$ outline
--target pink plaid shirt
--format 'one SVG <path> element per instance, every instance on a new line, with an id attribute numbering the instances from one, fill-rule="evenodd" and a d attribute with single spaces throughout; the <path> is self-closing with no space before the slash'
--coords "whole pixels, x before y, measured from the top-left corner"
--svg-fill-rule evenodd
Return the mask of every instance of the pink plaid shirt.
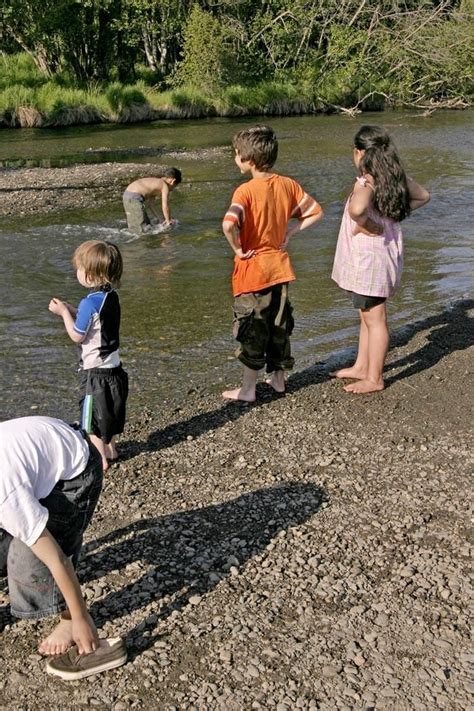
<path id="1" fill-rule="evenodd" d="M 403 265 L 403 240 L 400 224 L 389 218 L 382 217 L 373 210 L 369 215 L 373 221 L 383 226 L 383 233 L 375 238 L 356 231 L 357 225 L 351 218 L 349 212 L 350 196 L 346 203 L 338 238 L 332 274 L 332 278 L 341 288 L 364 296 L 387 297 L 392 296 L 400 281 Z M 365 178 L 360 177 L 356 180 L 365 185 Z"/>

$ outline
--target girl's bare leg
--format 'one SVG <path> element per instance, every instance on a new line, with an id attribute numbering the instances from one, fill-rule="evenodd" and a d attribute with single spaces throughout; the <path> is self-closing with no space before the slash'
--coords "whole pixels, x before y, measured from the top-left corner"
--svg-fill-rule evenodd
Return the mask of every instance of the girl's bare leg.
<path id="1" fill-rule="evenodd" d="M 89 437 L 91 441 L 97 449 L 101 456 L 102 460 L 103 471 L 105 472 L 109 467 L 109 462 L 108 464 L 107 457 L 106 446 L 102 439 L 96 436 L 97 435 L 90 434 Z"/>
<path id="2" fill-rule="evenodd" d="M 235 400 L 247 402 L 254 402 L 256 398 L 256 384 L 258 371 L 256 371 L 244 366 L 243 380 L 241 387 L 233 390 L 224 391 L 222 394 L 223 399 Z"/>
<path id="3" fill-rule="evenodd" d="M 332 373 L 333 377 L 342 378 L 351 378 L 363 380 L 367 378 L 369 366 L 369 336 L 368 329 L 363 317 L 363 312 L 359 309 L 360 320 L 361 322 L 360 327 L 358 353 L 354 365 L 348 368 L 341 369 Z"/>
<path id="4" fill-rule="evenodd" d="M 367 328 L 368 334 L 368 365 L 367 376 L 357 382 L 343 387 L 347 392 L 360 393 L 366 393 L 383 390 L 384 386 L 383 376 L 383 368 L 388 348 L 389 340 L 389 334 L 386 315 L 386 305 L 385 302 L 360 313 Z"/>

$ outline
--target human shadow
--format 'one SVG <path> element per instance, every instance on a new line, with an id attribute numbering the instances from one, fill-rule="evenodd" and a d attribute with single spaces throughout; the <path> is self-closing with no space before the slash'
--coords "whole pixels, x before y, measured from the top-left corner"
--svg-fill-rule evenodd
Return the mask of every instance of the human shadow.
<path id="1" fill-rule="evenodd" d="M 282 398 L 285 394 L 276 393 L 270 386 L 261 382 L 257 386 L 257 400 L 253 403 L 246 403 L 235 401 L 229 401 L 214 410 L 200 413 L 189 418 L 172 423 L 161 429 L 156 430 L 150 433 L 145 443 L 131 440 L 120 440 L 120 459 L 125 461 L 145 452 L 152 452 L 166 449 L 186 440 L 196 439 L 205 433 L 222 428 L 228 423 L 235 421 L 253 409 L 265 407 L 271 402 Z M 286 394 L 290 394 L 310 385 L 321 383 L 329 379 L 327 364 L 323 362 L 319 362 L 304 370 L 292 374 L 287 382 Z"/>
<path id="2" fill-rule="evenodd" d="M 464 300 L 456 303 L 451 307 L 444 309 L 441 313 L 418 321 L 403 328 L 393 337 L 391 347 L 399 347 L 407 344 L 417 332 L 433 329 L 427 336 L 427 343 L 420 348 L 386 365 L 384 371 L 388 372 L 395 369 L 404 368 L 398 373 L 385 379 L 386 388 L 399 380 L 407 378 L 431 367 L 453 352 L 463 350 L 474 344 L 474 319 L 469 317 L 468 311 L 474 308 L 474 300 Z"/>
<path id="3" fill-rule="evenodd" d="M 390 349 L 408 344 L 418 332 L 437 326 L 442 327 L 428 336 L 429 343 L 395 362 L 386 365 L 385 370 L 389 371 L 399 367 L 408 366 L 405 370 L 385 380 L 386 388 L 397 381 L 428 368 L 453 351 L 467 348 L 473 341 L 473 320 L 468 317 L 468 311 L 474 307 L 474 300 L 463 300 L 456 303 L 437 314 L 402 327 L 391 335 Z M 191 417 L 168 425 L 151 433 L 145 443 L 121 440 L 121 458 L 125 460 L 132 458 L 143 452 L 151 452 L 166 449 L 188 439 L 195 439 L 206 433 L 220 428 L 230 422 L 235 421 L 251 409 L 266 407 L 271 401 L 283 397 L 274 392 L 270 386 L 260 383 L 257 387 L 257 402 L 249 404 L 236 402 L 229 402 L 211 411 L 200 413 Z M 321 361 L 291 375 L 287 381 L 286 394 L 290 394 L 312 385 L 323 383 L 330 378 L 331 362 Z M 347 363 L 339 355 L 336 367 L 344 367 Z"/>
<path id="4" fill-rule="evenodd" d="M 0 634 L 4 632 L 5 627 L 14 623 L 15 618 L 11 614 L 9 605 L 0 605 Z M 7 582 L 6 577 L 4 579 L 0 579 L 0 590 L 4 593 L 7 589 Z"/>
<path id="5" fill-rule="evenodd" d="M 81 581 L 91 581 L 114 571 L 120 571 L 126 575 L 132 571 L 133 579 L 122 588 L 93 603 L 90 612 L 99 626 L 104 620 L 113 620 L 141 609 L 154 600 L 166 598 L 166 604 L 150 618 L 149 613 L 127 633 L 131 658 L 153 645 L 160 635 L 156 630 L 157 625 L 174 611 L 179 611 L 190 602 L 190 597 L 208 594 L 225 576 L 234 575 L 250 560 L 262 552 L 278 533 L 305 522 L 317 512 L 327 497 L 323 489 L 309 483 L 287 482 L 248 493 L 224 503 L 139 521 L 115 530 L 85 546 L 82 560 L 78 570 Z"/>

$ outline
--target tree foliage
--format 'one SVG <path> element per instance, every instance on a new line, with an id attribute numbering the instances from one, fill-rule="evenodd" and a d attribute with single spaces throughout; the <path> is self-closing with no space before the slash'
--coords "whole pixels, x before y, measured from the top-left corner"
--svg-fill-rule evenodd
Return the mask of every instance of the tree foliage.
<path id="1" fill-rule="evenodd" d="M 139 74 L 149 83 L 179 87 L 185 85 L 206 92 L 215 92 L 234 83 L 250 87 L 262 81 L 290 82 L 312 93 L 315 102 L 348 106 L 376 105 L 380 100 L 421 105 L 434 101 L 468 100 L 472 97 L 474 0 L 259 0 L 111 0 L 3 0 L 0 11 L 0 37 L 5 52 L 22 50 L 30 54 L 41 71 L 51 77 L 70 77 L 72 82 L 131 82 Z"/>

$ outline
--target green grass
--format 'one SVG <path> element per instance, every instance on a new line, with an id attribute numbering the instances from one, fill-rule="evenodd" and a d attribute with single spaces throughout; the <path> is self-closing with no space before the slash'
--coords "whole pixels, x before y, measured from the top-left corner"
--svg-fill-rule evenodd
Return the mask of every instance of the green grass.
<path id="1" fill-rule="evenodd" d="M 140 80 L 130 86 L 116 82 L 103 85 L 98 82 L 82 86 L 73 83 L 64 72 L 51 77 L 42 74 L 35 66 L 31 56 L 24 52 L 13 55 L 0 55 L 0 126 L 21 127 L 59 126 L 100 122 L 123 123 L 155 120 L 161 118 L 196 118 L 209 116 L 280 115 L 333 111 L 336 107 L 353 106 L 361 96 L 379 90 L 361 108 L 366 109 L 384 109 L 383 92 L 386 88 L 383 81 L 365 86 L 363 81 L 354 82 L 350 66 L 329 73 L 324 77 L 319 76 L 316 63 L 298 76 L 282 76 L 280 81 L 262 81 L 254 86 L 232 85 L 213 92 L 186 86 L 164 91 L 158 91 L 157 74 L 139 67 Z"/>
<path id="2" fill-rule="evenodd" d="M 213 94 L 193 87 L 185 86 L 161 92 L 149 83 L 152 76 L 144 77 L 131 86 L 115 82 L 105 85 L 95 83 L 83 88 L 71 83 L 66 75 L 60 74 L 52 78 L 42 74 L 35 66 L 31 57 L 26 52 L 14 55 L 4 55 L 0 57 L 0 125 L 14 127 L 60 126 L 87 123 L 148 121 L 160 118 L 194 118 L 219 115 L 224 116 L 253 115 L 259 114 L 282 115 L 312 112 L 315 106 L 312 89 L 304 89 L 292 82 L 265 82 L 249 87 L 238 85 L 229 86 Z M 317 109 L 324 110 L 324 104 Z"/>

